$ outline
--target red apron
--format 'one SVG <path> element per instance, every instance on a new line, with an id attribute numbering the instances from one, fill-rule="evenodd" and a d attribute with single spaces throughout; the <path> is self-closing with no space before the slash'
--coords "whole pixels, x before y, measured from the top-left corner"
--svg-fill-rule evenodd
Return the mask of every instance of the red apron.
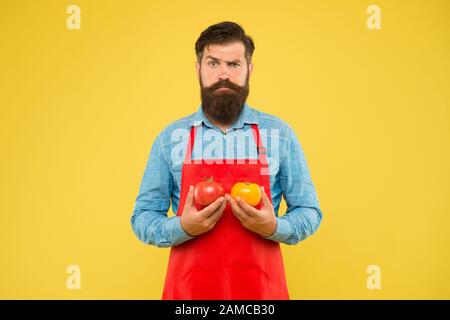
<path id="1" fill-rule="evenodd" d="M 278 242 L 266 239 L 242 226 L 240 222 L 234 215 L 228 203 L 222 216 L 213 229 L 181 244 L 171 248 L 162 299 L 181 300 L 212 300 L 225 300 L 229 299 L 242 300 L 255 299 L 253 300 L 289 299 L 281 250 Z M 194 144 L 196 129 L 192 127 L 184 164 L 182 170 L 180 204 L 176 215 L 181 216 L 188 191 L 190 185 L 195 185 L 207 177 L 211 177 L 225 188 L 225 192 L 229 193 L 234 183 L 247 181 L 256 183 L 264 187 L 269 199 L 271 200 L 267 158 L 262 144 L 257 125 L 252 125 L 253 135 L 256 141 L 259 156 L 257 161 L 248 159 L 215 161 L 195 160 L 191 161 L 191 156 Z M 198 210 L 203 208 L 195 204 Z M 256 208 L 260 209 L 260 203 Z"/>

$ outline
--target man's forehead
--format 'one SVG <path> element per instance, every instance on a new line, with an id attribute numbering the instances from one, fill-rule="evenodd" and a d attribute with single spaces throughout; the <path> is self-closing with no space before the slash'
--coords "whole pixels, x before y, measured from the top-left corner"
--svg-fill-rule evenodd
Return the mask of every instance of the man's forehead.
<path id="1" fill-rule="evenodd" d="M 211 44 L 205 47 L 204 52 L 204 58 L 211 58 L 221 60 L 243 60 L 245 56 L 245 46 L 240 42 L 233 42 L 235 43 L 223 44 Z"/>

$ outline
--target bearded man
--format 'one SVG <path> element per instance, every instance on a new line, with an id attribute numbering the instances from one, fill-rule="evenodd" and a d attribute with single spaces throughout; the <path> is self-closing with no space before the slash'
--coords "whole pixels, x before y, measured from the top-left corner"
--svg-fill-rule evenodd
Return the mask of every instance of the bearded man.
<path id="1" fill-rule="evenodd" d="M 255 48 L 253 40 L 238 23 L 226 21 L 210 26 L 202 32 L 195 45 L 196 55 L 196 71 L 201 90 L 201 104 L 196 112 L 169 125 L 159 134 L 153 144 L 135 204 L 131 222 L 134 233 L 144 243 L 160 247 L 171 247 L 162 299 L 180 300 L 189 299 L 265 299 L 289 299 L 289 295 L 280 244 L 296 244 L 313 234 L 322 222 L 322 213 L 301 146 L 292 128 L 278 117 L 260 111 L 248 105 L 249 81 L 253 69 L 252 56 Z M 208 205 L 200 205 L 194 190 L 196 185 L 204 180 L 209 177 L 223 188 L 223 194 Z M 258 203 L 249 203 L 242 197 L 230 195 L 232 187 L 238 182 L 248 182 L 258 187 L 252 191 L 260 197 Z M 283 196 L 287 204 L 287 212 L 279 217 L 278 210 Z M 171 205 L 176 216 L 166 216 Z"/>

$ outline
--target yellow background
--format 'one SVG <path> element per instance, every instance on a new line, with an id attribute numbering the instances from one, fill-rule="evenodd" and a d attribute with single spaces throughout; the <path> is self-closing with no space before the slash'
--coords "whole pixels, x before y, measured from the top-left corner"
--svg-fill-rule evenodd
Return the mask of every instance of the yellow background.
<path id="1" fill-rule="evenodd" d="M 167 124 L 196 110 L 200 102 L 199 89 L 195 74 L 194 44 L 201 31 L 210 25 L 225 20 L 238 21 L 254 39 L 256 46 L 249 104 L 260 110 L 277 115 L 293 126 L 302 144 L 324 214 L 323 223 L 314 236 L 295 246 L 282 245 L 290 293 L 293 299 L 337 299 L 450 298 L 449 166 L 450 128 L 449 101 L 450 5 L 449 1 L 177 1 L 9 1 L 0 3 L 0 144 L 1 148 L 0 231 L 0 298 L 55 299 L 160 299 L 169 250 L 143 245 L 133 234 L 129 220 L 153 139 Z M 367 8 L 372 2 L 381 8 L 382 30 L 369 31 L 366 26 Z M 68 30 L 66 7 L 76 3 L 81 9 L 81 30 Z M 366 268 L 373 263 L 381 268 L 381 290 L 368 290 Z M 81 290 L 68 290 L 66 267 L 73 264 L 81 267 Z"/>

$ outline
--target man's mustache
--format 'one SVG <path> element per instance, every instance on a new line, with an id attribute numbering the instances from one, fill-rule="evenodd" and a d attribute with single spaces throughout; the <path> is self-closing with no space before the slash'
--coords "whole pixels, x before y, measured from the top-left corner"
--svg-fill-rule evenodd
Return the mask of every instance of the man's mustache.
<path id="1" fill-rule="evenodd" d="M 223 79 L 225 80 L 221 80 L 212 85 L 206 88 L 209 89 L 207 90 L 214 91 L 220 88 L 227 88 L 235 90 L 239 90 L 243 88 L 242 87 L 233 83 L 227 79 Z"/>

